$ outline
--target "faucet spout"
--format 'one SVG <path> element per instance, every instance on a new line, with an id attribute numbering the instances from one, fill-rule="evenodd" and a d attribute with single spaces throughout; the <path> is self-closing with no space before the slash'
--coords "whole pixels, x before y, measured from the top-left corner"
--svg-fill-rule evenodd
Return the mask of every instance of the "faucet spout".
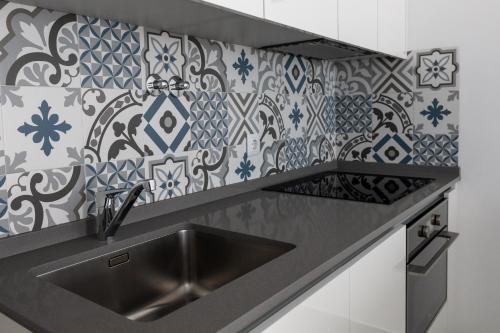
<path id="1" fill-rule="evenodd" d="M 154 179 L 150 179 L 139 183 L 135 185 L 129 190 L 125 189 L 114 190 L 98 193 L 101 194 L 96 197 L 99 208 L 99 202 L 104 201 L 101 211 L 98 211 L 98 238 L 104 241 L 115 235 L 116 232 L 133 206 L 137 199 L 143 191 L 151 192 L 155 190 L 156 186 Z M 117 211 L 115 211 L 115 200 L 118 195 L 128 191 L 128 195 L 124 200 Z"/>

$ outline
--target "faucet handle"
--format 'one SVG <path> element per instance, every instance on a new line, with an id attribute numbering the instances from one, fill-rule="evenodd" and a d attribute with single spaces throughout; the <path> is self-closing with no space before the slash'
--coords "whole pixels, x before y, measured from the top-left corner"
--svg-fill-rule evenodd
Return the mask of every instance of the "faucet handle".
<path id="1" fill-rule="evenodd" d="M 95 197 L 96 206 L 98 209 L 103 207 L 108 208 L 114 208 L 115 198 L 119 195 L 123 193 L 128 191 L 130 189 L 124 188 L 120 189 L 117 189 L 101 191 L 97 191 Z M 113 206 L 110 206 L 111 202 L 113 203 Z"/>

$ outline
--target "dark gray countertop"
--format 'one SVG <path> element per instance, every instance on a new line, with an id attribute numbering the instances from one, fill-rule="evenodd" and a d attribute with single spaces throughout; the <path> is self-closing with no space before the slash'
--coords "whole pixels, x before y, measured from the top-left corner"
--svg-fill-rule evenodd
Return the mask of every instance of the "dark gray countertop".
<path id="1" fill-rule="evenodd" d="M 396 225 L 407 220 L 434 201 L 459 179 L 459 170 L 455 168 L 407 167 L 384 165 L 339 162 L 331 168 L 353 172 L 430 177 L 437 179 L 432 183 L 390 205 L 373 204 L 255 190 L 199 206 L 195 209 L 187 209 L 124 226 L 118 232 L 116 242 L 106 245 L 96 240 L 94 236 L 83 237 L 8 257 L 0 260 L 0 310 L 34 332 L 72 332 L 76 333 L 101 332 L 234 332 L 247 329 L 291 300 L 324 276 L 332 272 Z M 169 234 L 187 224 L 203 225 L 272 239 L 294 244 L 297 248 L 235 280 L 206 296 L 154 322 L 135 322 L 34 276 L 29 270 L 41 265 L 61 266 L 124 248 L 150 239 Z M 154 209 L 155 205 L 145 209 Z"/>

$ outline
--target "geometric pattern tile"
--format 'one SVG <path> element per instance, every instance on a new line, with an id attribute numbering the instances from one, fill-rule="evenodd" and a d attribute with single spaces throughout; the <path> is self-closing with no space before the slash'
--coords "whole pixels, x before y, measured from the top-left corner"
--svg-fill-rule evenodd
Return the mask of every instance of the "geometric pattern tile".
<path id="1" fill-rule="evenodd" d="M 182 152 L 184 153 L 168 154 L 159 159 L 155 158 L 156 159 L 147 158 L 147 167 L 149 171 L 149 177 L 155 180 L 157 186 L 153 193 L 154 197 L 154 201 L 162 200 L 180 196 L 187 194 L 188 188 L 190 182 L 188 170 L 188 152 Z"/>
<path id="2" fill-rule="evenodd" d="M 292 138 L 286 140 L 285 155 L 286 153 L 286 170 L 293 170 L 305 167 L 308 165 L 308 161 L 307 146 L 306 142 L 304 138 Z"/>
<path id="3" fill-rule="evenodd" d="M 456 49 L 449 49 L 445 50 L 439 49 L 433 49 L 427 52 L 419 52 L 416 56 L 417 60 L 416 69 L 416 80 L 417 88 L 430 88 L 434 90 L 444 87 L 455 87 L 457 83 L 456 77 L 458 72 L 457 55 Z"/>
<path id="4" fill-rule="evenodd" d="M 413 144 L 411 138 L 406 135 L 397 133 L 384 133 L 373 140 L 373 158 L 376 162 L 383 163 L 411 164 L 413 157 Z"/>
<path id="5" fill-rule="evenodd" d="M 325 131 L 325 125 L 323 121 L 322 114 L 324 108 L 325 100 L 325 96 L 320 94 L 316 94 L 312 95 L 308 94 L 305 99 L 306 101 L 307 122 L 307 126 L 306 137 L 315 137 L 320 135 L 324 135 Z"/>
<path id="6" fill-rule="evenodd" d="M 193 100 L 190 111 L 192 123 L 191 131 L 192 145 L 192 149 L 218 148 L 228 145 L 228 119 L 227 94 L 218 92 L 214 93 L 202 92 L 192 94 Z"/>
<path id="7" fill-rule="evenodd" d="M 332 96 L 326 96 L 325 99 L 324 107 L 321 112 L 321 116 L 320 117 L 325 125 L 325 132 L 327 133 L 334 134 L 335 132 L 336 120 L 335 109 L 335 105 L 336 97 Z"/>
<path id="8" fill-rule="evenodd" d="M 375 73 L 373 80 L 373 93 L 376 94 L 404 93 L 413 91 L 415 84 L 415 53 L 410 53 L 407 59 L 401 59 L 389 57 L 378 57 L 372 59 L 372 66 Z"/>
<path id="9" fill-rule="evenodd" d="M 82 87 L 110 88 L 130 89 L 134 88 L 138 89 L 142 89 L 141 66 L 141 52 L 142 28 L 135 25 L 85 16 L 78 16 L 79 32 L 78 30 L 81 53 L 80 58 L 81 83 Z"/>
<path id="10" fill-rule="evenodd" d="M 441 135 L 419 134 L 415 134 L 414 137 L 415 144 L 414 145 L 414 164 L 418 165 L 441 166 L 458 166 L 458 152 L 459 148 L 458 135 Z"/>
<path id="11" fill-rule="evenodd" d="M 285 80 L 288 93 L 293 94 L 301 94 L 305 88 L 306 84 L 306 66 L 305 59 L 300 56 L 290 55 L 285 57 L 284 67 L 285 75 Z"/>
<path id="12" fill-rule="evenodd" d="M 229 145 L 232 146 L 246 143 L 247 135 L 252 134 L 259 134 L 258 121 L 259 123 L 257 108 L 259 97 L 258 95 L 249 93 L 228 93 L 228 108 L 229 136 Z"/>
<path id="13" fill-rule="evenodd" d="M 334 96 L 335 120 L 335 125 L 337 133 L 356 133 L 371 132 L 372 120 L 372 102 L 371 95 L 366 97 L 362 95 L 343 95 L 343 96 Z"/>
<path id="14" fill-rule="evenodd" d="M 155 73 L 165 80 L 169 80 L 173 76 L 185 77 L 185 69 L 187 65 L 187 57 L 184 51 L 185 48 L 183 36 L 162 32 L 158 33 L 149 31 L 144 33 L 146 35 L 143 55 L 145 67 L 145 78 Z"/>

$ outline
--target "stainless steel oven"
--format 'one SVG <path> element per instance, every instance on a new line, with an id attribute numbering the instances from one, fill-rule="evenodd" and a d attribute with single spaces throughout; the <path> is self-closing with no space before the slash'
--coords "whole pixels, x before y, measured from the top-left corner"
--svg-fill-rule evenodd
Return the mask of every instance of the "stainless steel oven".
<path id="1" fill-rule="evenodd" d="M 448 200 L 444 198 L 407 226 L 407 325 L 406 333 L 425 333 L 447 300 L 448 262 L 447 250 L 459 235 L 448 230 Z"/>

